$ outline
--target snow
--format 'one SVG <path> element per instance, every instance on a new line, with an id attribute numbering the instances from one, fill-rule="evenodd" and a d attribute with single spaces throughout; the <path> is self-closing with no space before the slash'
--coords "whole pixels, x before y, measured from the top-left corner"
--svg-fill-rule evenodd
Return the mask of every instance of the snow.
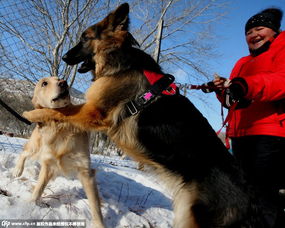
<path id="1" fill-rule="evenodd" d="M 139 165 L 135 162 L 130 160 L 122 160 L 122 158 L 114 156 L 110 157 L 95 155 L 91 155 L 92 167 L 96 168 L 97 172 L 96 177 L 101 199 L 101 207 L 106 227 L 111 228 L 137 228 L 142 227 L 146 228 L 151 227 L 165 228 L 172 227 L 173 214 L 171 203 L 171 197 L 167 190 L 154 174 L 136 169 Z M 39 206 L 30 201 L 31 195 L 36 182 L 40 167 L 38 163 L 34 161 L 28 161 L 25 166 L 25 170 L 22 176 L 18 178 L 12 178 L 12 171 L 14 166 L 26 140 L 18 138 L 11 138 L 4 136 L 0 136 L 0 203 L 1 201 L 0 219 L 43 220 L 83 219 L 87 222 L 87 227 L 90 227 L 91 216 L 86 196 L 79 180 L 67 178 L 62 176 L 50 181 L 43 194 L 42 199 L 43 203 Z"/>

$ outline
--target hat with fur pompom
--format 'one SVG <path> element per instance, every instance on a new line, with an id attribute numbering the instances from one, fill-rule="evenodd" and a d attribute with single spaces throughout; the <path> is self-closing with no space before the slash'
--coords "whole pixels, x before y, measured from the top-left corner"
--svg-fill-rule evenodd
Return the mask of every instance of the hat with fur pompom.
<path id="1" fill-rule="evenodd" d="M 283 11 L 277 8 L 268 8 L 253 16 L 248 20 L 245 26 L 245 33 L 247 33 L 250 29 L 255 27 L 262 26 L 270 28 L 276 32 L 278 33 L 281 31 L 279 31 L 281 24 L 282 17 L 283 15 Z"/>

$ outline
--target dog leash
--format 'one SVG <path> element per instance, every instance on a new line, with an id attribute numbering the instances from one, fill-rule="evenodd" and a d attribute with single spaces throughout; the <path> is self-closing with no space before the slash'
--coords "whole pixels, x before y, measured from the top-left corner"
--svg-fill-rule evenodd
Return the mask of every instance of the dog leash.
<path id="1" fill-rule="evenodd" d="M 15 117 L 21 121 L 28 125 L 31 125 L 32 123 L 30 121 L 23 117 L 19 114 L 13 109 L 9 106 L 0 98 L 0 105 L 2 106 Z"/>
<path id="2" fill-rule="evenodd" d="M 238 106 L 238 102 L 235 102 L 229 109 L 228 114 L 225 120 L 224 118 L 223 111 L 223 107 L 221 104 L 221 109 L 222 117 L 223 121 L 222 126 L 216 133 L 218 135 L 219 135 L 224 127 L 227 126 L 228 121 L 229 122 L 233 115 L 234 109 L 235 111 L 237 104 Z M 225 141 L 225 145 L 227 149 L 230 149 L 230 145 L 228 133 L 228 130 L 226 129 Z"/>
<path id="3" fill-rule="evenodd" d="M 205 93 L 209 93 L 214 91 L 216 88 L 216 86 L 214 86 L 214 83 L 210 82 L 202 84 L 201 85 L 187 84 L 176 83 L 179 88 L 181 89 L 185 88 L 191 90 L 201 90 Z"/>
<path id="4" fill-rule="evenodd" d="M 137 98 L 128 102 L 126 105 L 127 109 L 128 116 L 135 115 L 146 106 L 151 103 L 152 100 L 159 95 L 174 95 L 178 93 L 179 93 L 179 88 L 181 88 L 181 84 L 177 83 L 177 84 L 172 82 L 176 79 L 172 75 L 168 74 L 162 74 L 146 70 L 143 71 L 143 72 L 145 76 L 151 85 L 151 88 L 146 92 L 141 95 Z M 205 93 L 212 91 L 216 88 L 213 84 L 205 83 L 207 84 L 197 85 L 189 84 L 185 87 L 188 89 L 202 90 Z"/>

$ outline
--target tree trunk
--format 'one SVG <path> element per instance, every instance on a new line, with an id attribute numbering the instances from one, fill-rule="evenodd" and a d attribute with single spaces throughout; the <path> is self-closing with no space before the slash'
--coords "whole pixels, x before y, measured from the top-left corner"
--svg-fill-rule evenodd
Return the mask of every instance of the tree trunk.
<path id="1" fill-rule="evenodd" d="M 155 40 L 156 46 L 155 50 L 154 51 L 154 58 L 157 63 L 159 63 L 159 59 L 160 53 L 161 45 L 163 30 L 163 26 L 164 22 L 162 18 L 161 18 L 158 23 L 159 23 L 158 26 L 158 30 L 157 35 Z"/>

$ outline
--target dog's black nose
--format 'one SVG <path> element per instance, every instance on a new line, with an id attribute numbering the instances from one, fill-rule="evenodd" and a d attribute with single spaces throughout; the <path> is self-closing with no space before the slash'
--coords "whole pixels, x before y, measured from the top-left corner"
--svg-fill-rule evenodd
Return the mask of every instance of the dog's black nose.
<path id="1" fill-rule="evenodd" d="M 62 60 L 66 62 L 66 61 L 68 58 L 67 54 L 65 54 L 62 58 Z"/>
<path id="2" fill-rule="evenodd" d="M 61 80 L 58 82 L 58 86 L 62 88 L 67 88 L 68 86 L 66 81 L 65 80 Z"/>

